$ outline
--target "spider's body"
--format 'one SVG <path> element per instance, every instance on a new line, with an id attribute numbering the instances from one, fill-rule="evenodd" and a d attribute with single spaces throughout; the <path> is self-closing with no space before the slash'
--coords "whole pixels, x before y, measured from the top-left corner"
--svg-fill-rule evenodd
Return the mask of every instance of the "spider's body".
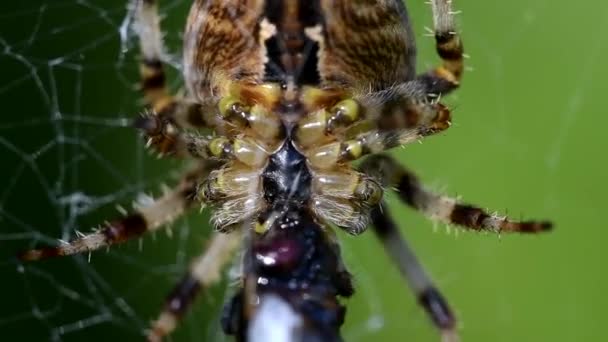
<path id="1" fill-rule="evenodd" d="M 135 0 L 143 61 L 141 67 L 143 91 L 151 112 L 135 122 L 152 148 L 165 155 L 194 159 L 198 166 L 186 174 L 177 188 L 150 205 L 108 224 L 99 231 L 60 246 L 27 251 L 21 256 L 25 261 L 78 253 L 121 242 L 159 228 L 199 203 L 214 208 L 212 220 L 217 230 L 205 252 L 192 263 L 192 267 L 168 298 L 164 310 L 147 337 L 154 342 L 172 331 L 197 294 L 218 280 L 221 270 L 244 240 L 238 290 L 225 309 L 222 324 L 225 331 L 243 341 L 269 341 L 263 331 L 273 330 L 272 338 L 289 341 L 339 341 L 345 310 L 339 298 L 353 295 L 352 279 L 341 259 L 337 240 L 331 227 L 336 226 L 351 234 L 361 234 L 370 224 L 446 341 L 456 340 L 455 317 L 399 233 L 387 209 L 382 207 L 383 188 L 396 188 L 402 201 L 433 219 L 471 229 L 498 232 L 540 232 L 552 227 L 548 222 L 516 222 L 426 190 L 412 173 L 380 152 L 418 140 L 450 128 L 450 111 L 437 100 L 458 87 L 463 69 L 463 47 L 454 26 L 450 0 L 432 0 L 436 47 L 443 64 L 418 76 L 415 70 L 415 46 L 407 12 L 401 1 L 379 0 L 195 0 L 189 14 L 184 39 L 184 78 L 189 95 L 179 99 L 167 92 L 163 68 L 161 34 L 155 0 Z M 281 308 L 292 319 L 290 325 L 269 318 Z M 356 169 L 350 162 L 371 154 Z"/>

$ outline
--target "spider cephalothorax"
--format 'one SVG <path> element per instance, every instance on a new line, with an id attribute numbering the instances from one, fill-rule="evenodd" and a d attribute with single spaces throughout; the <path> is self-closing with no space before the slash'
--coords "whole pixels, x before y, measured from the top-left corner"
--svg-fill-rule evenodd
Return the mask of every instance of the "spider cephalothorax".
<path id="1" fill-rule="evenodd" d="M 331 226 L 336 226 L 351 234 L 361 234 L 370 224 L 446 341 L 456 340 L 456 318 L 399 233 L 386 207 L 382 207 L 383 189 L 395 188 L 403 202 L 436 220 L 468 229 L 498 232 L 539 232 L 552 228 L 549 222 L 516 222 L 432 192 L 421 185 L 416 176 L 388 156 L 379 153 L 397 146 L 402 146 L 450 128 L 450 110 L 437 99 L 459 87 L 463 68 L 463 45 L 455 29 L 450 0 L 432 0 L 435 41 L 441 65 L 420 75 L 415 72 L 415 45 L 405 6 L 400 1 L 292 0 L 194 0 L 185 29 L 183 74 L 188 94 L 182 99 L 169 94 L 165 86 L 161 34 L 155 0 L 136 0 L 135 4 L 143 60 L 141 68 L 143 91 L 150 110 L 134 123 L 147 140 L 147 145 L 163 155 L 194 160 L 195 167 L 188 171 L 176 189 L 124 218 L 110 222 L 100 230 L 60 246 L 27 251 L 20 256 L 26 261 L 90 251 L 136 237 L 159 228 L 198 204 L 214 209 L 212 220 L 216 230 L 206 251 L 192 263 L 191 269 L 168 297 L 164 310 L 147 337 L 153 342 L 172 332 L 198 292 L 218 281 L 222 269 L 242 245 L 238 286 L 222 317 L 223 330 L 241 340 L 266 341 L 268 326 L 286 341 L 338 341 L 346 310 L 339 298 L 353 295 L 352 278 L 341 259 L 338 243 Z M 266 318 L 279 309 L 291 318 L 289 324 Z M 351 162 L 365 158 L 356 168 Z"/>

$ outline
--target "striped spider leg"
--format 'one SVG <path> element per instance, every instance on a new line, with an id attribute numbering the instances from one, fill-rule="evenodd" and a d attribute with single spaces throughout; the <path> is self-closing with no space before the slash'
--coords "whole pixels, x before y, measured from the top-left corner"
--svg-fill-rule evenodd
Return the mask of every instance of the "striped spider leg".
<path id="1" fill-rule="evenodd" d="M 442 342 L 455 342 L 459 340 L 456 328 L 456 319 L 449 305 L 443 296 L 435 286 L 431 278 L 429 277 L 407 241 L 401 234 L 385 203 L 382 203 L 374 208 L 371 213 L 371 218 L 373 230 L 384 247 L 390 258 L 394 261 L 402 275 L 415 295 L 421 305 L 430 317 L 433 323 L 441 332 Z"/>
<path id="2" fill-rule="evenodd" d="M 149 109 L 139 118 L 135 120 L 134 126 L 142 131 L 147 142 L 147 146 L 157 151 L 161 156 L 168 155 L 183 157 L 193 152 L 194 156 L 200 155 L 203 147 L 209 144 L 211 139 L 206 139 L 194 134 L 184 134 L 183 129 L 215 128 L 221 130 L 225 124 L 215 115 L 219 99 L 210 95 L 202 101 L 197 101 L 177 97 L 169 93 L 166 83 L 166 76 L 162 60 L 164 52 L 160 22 L 156 0 L 133 0 L 136 23 L 136 30 L 139 37 L 141 57 L 140 71 L 141 81 L 141 90 L 144 96 L 144 100 Z M 192 151 L 188 146 L 197 146 L 196 151 Z"/>
<path id="3" fill-rule="evenodd" d="M 183 215 L 186 211 L 194 206 L 197 185 L 196 180 L 205 172 L 202 167 L 187 173 L 178 184 L 176 188 L 157 199 L 151 204 L 137 209 L 124 217 L 106 223 L 100 228 L 89 234 L 80 236 L 69 242 L 63 242 L 57 246 L 24 251 L 18 256 L 22 261 L 35 261 L 55 257 L 72 255 L 82 253 L 92 252 L 107 246 L 125 242 L 140 237 L 146 233 L 155 231 Z"/>
<path id="4" fill-rule="evenodd" d="M 185 76 L 205 74 L 206 78 L 202 76 L 191 81 L 201 88 L 189 89 L 189 98 L 180 98 L 170 94 L 166 85 L 166 76 L 163 63 L 163 48 L 162 35 L 156 0 L 134 0 L 142 61 L 140 66 L 141 88 L 149 110 L 134 122 L 134 126 L 141 130 L 147 140 L 147 146 L 154 149 L 162 155 L 174 155 L 180 157 L 211 158 L 228 160 L 235 156 L 231 153 L 237 145 L 255 149 L 250 140 L 231 139 L 240 136 L 244 125 L 250 127 L 263 138 L 274 137 L 278 134 L 278 120 L 270 118 L 262 106 L 253 106 L 247 107 L 240 101 L 241 97 L 246 97 L 249 101 L 268 105 L 277 92 L 277 87 L 269 84 L 262 87 L 252 86 L 254 82 L 248 78 L 238 83 L 231 79 L 219 79 L 215 76 L 226 74 L 221 70 L 236 61 L 222 59 L 222 56 L 199 54 L 199 47 L 195 45 L 185 44 L 184 59 Z M 203 2 L 198 2 L 193 5 L 188 26 L 192 31 L 187 42 L 198 44 L 206 43 L 197 41 L 200 28 L 195 26 L 206 11 L 200 8 Z M 184 130 L 211 130 L 220 136 L 216 138 L 203 136 Z M 197 58 L 217 58 L 206 62 L 208 70 L 198 70 Z M 247 41 L 252 37 L 240 36 L 240 40 Z M 211 34 L 229 34 L 220 30 Z"/>
<path id="5" fill-rule="evenodd" d="M 419 82 L 423 84 L 424 93 L 428 95 L 438 96 L 446 94 L 455 89 L 459 86 L 464 68 L 463 58 L 465 57 L 462 42 L 454 21 L 454 11 L 452 7 L 453 0 L 431 0 L 430 2 L 432 9 L 434 26 L 433 31 L 436 43 L 436 51 L 442 61 L 441 65 L 416 77 L 412 82 Z M 407 81 L 404 85 L 400 86 L 402 88 L 407 87 Z"/>
<path id="6" fill-rule="evenodd" d="M 552 228 L 552 223 L 545 221 L 513 221 L 504 216 L 488 212 L 476 206 L 462 203 L 453 198 L 432 192 L 422 185 L 414 173 L 408 170 L 389 156 L 380 154 L 368 157 L 360 166 L 361 170 L 378 180 L 386 187 L 394 188 L 403 202 L 432 219 L 447 224 L 452 224 L 468 230 L 485 231 L 496 233 L 535 233 L 547 231 Z"/>
<path id="7" fill-rule="evenodd" d="M 176 328 L 178 321 L 187 311 L 198 294 L 210 286 L 220 281 L 222 277 L 221 273 L 223 269 L 232 259 L 237 249 L 241 244 L 241 235 L 238 230 L 231 234 L 214 233 L 210 242 L 204 252 L 193 261 L 188 272 L 173 289 L 167 298 L 162 312 L 152 326 L 148 334 L 148 341 L 153 342 L 159 342 Z"/>

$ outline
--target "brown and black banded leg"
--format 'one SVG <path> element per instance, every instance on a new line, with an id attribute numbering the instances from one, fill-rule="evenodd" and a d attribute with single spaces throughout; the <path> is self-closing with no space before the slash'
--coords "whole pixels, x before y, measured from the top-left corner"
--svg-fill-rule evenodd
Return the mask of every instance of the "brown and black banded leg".
<path id="1" fill-rule="evenodd" d="M 153 342 L 161 341 L 163 337 L 169 335 L 176 327 L 180 318 L 185 314 L 198 294 L 221 280 L 221 272 L 226 264 L 232 259 L 234 252 L 240 244 L 241 240 L 241 235 L 239 231 L 235 231 L 231 234 L 215 233 L 212 238 L 204 253 L 194 260 L 188 272 L 174 288 L 167 298 L 164 309 L 152 326 L 148 335 L 148 341 Z"/>
<path id="2" fill-rule="evenodd" d="M 140 49 L 142 56 L 142 60 L 140 68 L 141 80 L 141 86 L 147 103 L 154 112 L 158 113 L 162 112 L 174 102 L 172 94 L 171 96 L 166 87 L 166 76 L 162 60 L 164 49 L 162 34 L 156 0 L 135 0 L 136 22 L 136 29 L 139 37 Z"/>
<path id="3" fill-rule="evenodd" d="M 217 110 L 218 99 L 211 98 L 203 103 L 197 103 L 174 97 L 166 87 L 166 76 L 162 60 L 164 49 L 156 0 L 135 0 L 135 8 L 137 19 L 137 29 L 142 57 L 140 68 L 141 80 L 141 87 L 146 103 L 150 110 L 141 117 L 135 120 L 134 126 L 142 130 L 147 140 L 148 145 L 153 147 L 162 154 L 169 154 L 173 153 L 175 143 L 182 129 L 191 128 L 213 128 L 222 124 L 218 119 Z"/>
<path id="4" fill-rule="evenodd" d="M 430 218 L 448 224 L 454 224 L 463 228 L 478 231 L 488 231 L 498 233 L 537 233 L 552 230 L 552 223 L 547 221 L 513 221 L 504 216 L 488 212 L 476 206 L 460 203 L 456 199 L 432 192 L 423 186 L 415 175 L 392 158 L 386 155 L 374 155 L 365 160 L 360 167 L 365 173 L 375 178 L 385 186 L 393 187 L 398 193 L 401 200 Z"/>
<path id="5" fill-rule="evenodd" d="M 196 171 L 186 175 L 175 189 L 156 200 L 148 206 L 142 207 L 124 217 L 108 222 L 92 233 L 84 235 L 80 234 L 77 238 L 69 242 L 61 241 L 59 246 L 28 250 L 17 255 L 21 260 L 28 261 L 42 260 L 53 257 L 64 256 L 94 251 L 104 247 L 124 242 L 141 236 L 145 233 L 155 230 L 183 215 L 186 210 L 193 206 L 195 197 L 197 181 L 200 171 Z"/>
<path id="6" fill-rule="evenodd" d="M 400 233 L 388 210 L 385 205 L 380 204 L 371 210 L 371 219 L 374 231 L 392 260 L 397 266 L 401 274 L 417 297 L 419 303 L 427 313 L 435 325 L 441 332 L 443 342 L 451 342 L 458 341 L 458 335 L 456 331 L 456 318 L 453 313 L 446 300 L 435 286 L 430 278 L 426 273 L 407 242 Z"/>
<path id="7" fill-rule="evenodd" d="M 454 13 L 452 7 L 453 0 L 431 0 L 430 3 L 432 7 L 434 27 L 433 32 L 436 44 L 436 51 L 442 61 L 442 64 L 431 70 L 421 74 L 412 80 L 392 86 L 385 90 L 377 92 L 376 94 L 367 94 L 366 97 L 376 98 L 385 101 L 397 100 L 405 98 L 424 100 L 431 100 L 436 99 L 451 92 L 459 87 L 464 69 L 464 50 L 460 35 L 458 34 L 454 19 Z"/>
<path id="8" fill-rule="evenodd" d="M 165 112 L 159 115 L 151 114 L 146 114 L 137 119 L 134 123 L 135 128 L 140 130 L 146 140 L 146 147 L 151 148 L 159 153 L 160 157 L 168 156 L 181 158 L 190 157 L 201 159 L 215 158 L 220 159 L 226 159 L 227 155 L 223 150 L 228 147 L 223 141 L 228 139 L 214 138 L 195 133 L 185 133 Z"/>
<path id="9" fill-rule="evenodd" d="M 459 34 L 458 34 L 454 20 L 454 12 L 452 8 L 452 4 L 453 0 L 431 0 L 434 26 L 434 32 L 437 53 L 442 60 L 442 64 L 433 70 L 421 75 L 416 78 L 424 83 L 427 93 L 439 94 L 445 94 L 457 88 L 460 84 L 461 79 L 464 67 L 463 59 L 464 55 L 463 45 Z"/>

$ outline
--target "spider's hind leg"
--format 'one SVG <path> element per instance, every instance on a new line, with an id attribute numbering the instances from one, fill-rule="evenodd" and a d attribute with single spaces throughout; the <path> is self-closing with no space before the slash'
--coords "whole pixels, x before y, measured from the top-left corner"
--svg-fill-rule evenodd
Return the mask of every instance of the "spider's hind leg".
<path id="1" fill-rule="evenodd" d="M 231 260 L 234 253 L 241 241 L 241 234 L 237 231 L 230 234 L 215 233 L 207 248 L 204 253 L 194 260 L 188 272 L 174 288 L 167 298 L 164 309 L 152 326 L 148 335 L 148 341 L 153 342 L 161 341 L 163 337 L 169 335 L 176 327 L 180 318 L 184 315 L 198 294 L 205 289 L 221 280 L 221 272 L 225 265 Z"/>
<path id="2" fill-rule="evenodd" d="M 427 313 L 436 327 L 441 331 L 442 342 L 455 342 L 459 340 L 456 330 L 456 318 L 446 300 L 440 292 L 435 286 L 416 257 L 413 251 L 406 241 L 400 233 L 387 207 L 381 204 L 375 207 L 371 213 L 371 218 L 374 231 L 389 255 L 398 268 L 401 274 L 405 279 L 417 298 L 419 303 Z"/>
<path id="3" fill-rule="evenodd" d="M 157 199 L 150 205 L 140 208 L 124 217 L 108 222 L 101 228 L 94 232 L 85 235 L 81 234 L 75 239 L 69 242 L 64 242 L 57 246 L 28 250 L 19 254 L 18 258 L 24 261 L 35 261 L 54 257 L 65 256 L 94 251 L 104 247 L 125 242 L 140 237 L 147 232 L 154 231 L 178 218 L 194 205 L 198 178 L 202 173 L 200 168 L 186 174 L 176 188 Z"/>

